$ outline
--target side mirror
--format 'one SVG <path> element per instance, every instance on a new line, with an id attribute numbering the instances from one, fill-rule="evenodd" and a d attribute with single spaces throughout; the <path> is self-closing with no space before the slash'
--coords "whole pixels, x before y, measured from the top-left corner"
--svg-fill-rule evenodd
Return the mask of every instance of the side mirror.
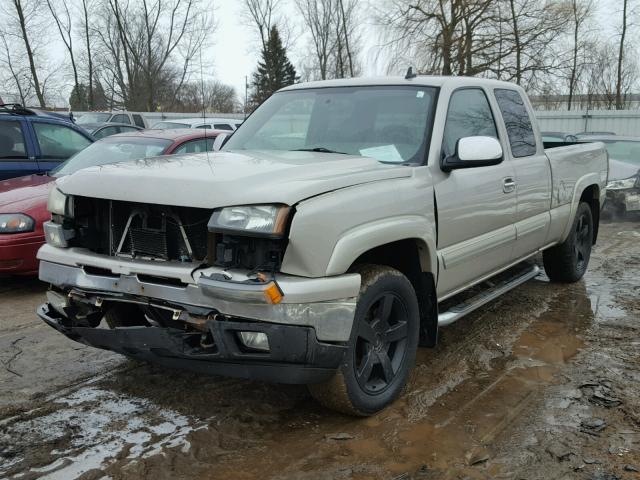
<path id="1" fill-rule="evenodd" d="M 443 159 L 441 163 L 441 170 L 448 172 L 454 169 L 479 167 L 484 166 L 496 165 L 502 162 L 503 158 L 503 152 L 501 144 L 496 138 L 485 136 L 462 137 L 457 141 L 455 153 Z"/>
<path id="2" fill-rule="evenodd" d="M 223 133 L 219 133 L 216 137 L 213 144 L 213 150 L 214 152 L 219 151 L 226 142 L 230 136 L 230 135 Z"/>

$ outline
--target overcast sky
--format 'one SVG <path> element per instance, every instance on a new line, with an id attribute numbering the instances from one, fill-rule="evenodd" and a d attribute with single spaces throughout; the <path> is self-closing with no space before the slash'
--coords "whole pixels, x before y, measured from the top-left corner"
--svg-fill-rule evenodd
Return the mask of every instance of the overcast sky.
<path id="1" fill-rule="evenodd" d="M 258 39 L 251 26 L 246 24 L 242 14 L 243 0 L 206 0 L 215 6 L 216 28 L 211 37 L 211 46 L 203 53 L 204 73 L 206 79 L 214 78 L 235 87 L 239 99 L 244 100 L 245 76 L 251 81 L 251 75 L 255 68 L 259 57 Z M 362 73 L 367 76 L 387 74 L 385 61 L 378 59 L 379 32 L 373 24 L 373 20 L 366 17 L 377 5 L 381 5 L 390 0 L 360 0 L 365 17 L 360 20 L 363 49 L 360 60 L 363 66 Z M 297 68 L 304 57 L 309 45 L 302 26 L 300 16 L 296 11 L 294 0 L 283 0 L 283 9 L 294 30 L 288 55 Z M 615 29 L 619 22 L 622 0 L 593 0 L 598 9 L 595 19 L 597 27 L 603 31 L 603 35 L 610 36 L 615 35 Z M 54 56 L 62 60 L 65 55 L 65 49 L 58 37 L 52 34 L 50 47 Z M 68 99 L 68 92 L 61 92 L 61 99 Z M 635 44 L 635 36 L 629 42 Z"/>

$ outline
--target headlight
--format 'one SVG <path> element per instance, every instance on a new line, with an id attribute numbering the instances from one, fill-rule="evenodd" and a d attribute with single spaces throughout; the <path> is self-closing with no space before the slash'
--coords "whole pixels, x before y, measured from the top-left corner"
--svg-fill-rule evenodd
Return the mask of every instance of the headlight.
<path id="1" fill-rule="evenodd" d="M 73 218 L 73 197 L 66 195 L 56 188 L 53 188 L 50 193 L 48 199 L 47 208 L 50 213 L 65 216 L 63 217 Z"/>
<path id="2" fill-rule="evenodd" d="M 629 178 L 621 180 L 613 180 L 608 183 L 606 188 L 610 190 L 614 190 L 629 189 L 633 188 L 638 180 L 636 176 Z"/>
<path id="3" fill-rule="evenodd" d="M 279 238 L 283 237 L 285 233 L 290 212 L 290 207 L 283 205 L 253 205 L 247 206 L 225 207 L 214 212 L 208 224 L 208 229 L 213 232 L 230 233 L 240 233 L 245 235 L 260 236 L 265 236 L 275 238 Z"/>
<path id="4" fill-rule="evenodd" d="M 18 213 L 16 214 L 0 214 L 0 234 L 10 233 L 32 232 L 35 228 L 35 220 L 27 215 Z"/>

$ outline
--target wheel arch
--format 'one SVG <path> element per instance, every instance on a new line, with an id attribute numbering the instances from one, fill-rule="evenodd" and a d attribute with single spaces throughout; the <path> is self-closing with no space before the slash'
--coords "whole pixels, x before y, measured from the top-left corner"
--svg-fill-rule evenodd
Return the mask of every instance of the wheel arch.
<path id="1" fill-rule="evenodd" d="M 562 236 L 560 240 L 562 242 L 567 238 L 571 230 L 579 204 L 583 201 L 589 204 L 591 210 L 594 223 L 594 245 L 597 237 L 600 214 L 600 208 L 602 204 L 603 187 L 601 184 L 598 174 L 594 173 L 590 173 L 578 179 L 575 185 L 570 205 L 571 205 L 570 214 Z"/>
<path id="2" fill-rule="evenodd" d="M 437 343 L 438 321 L 438 312 L 436 292 L 436 278 L 434 272 L 430 268 L 431 264 L 429 260 L 429 247 L 423 239 L 415 238 L 408 238 L 375 246 L 360 254 L 349 267 L 351 271 L 356 265 L 367 264 L 385 265 L 396 269 L 406 276 L 412 285 L 417 297 L 420 314 L 420 345 L 432 347 Z"/>

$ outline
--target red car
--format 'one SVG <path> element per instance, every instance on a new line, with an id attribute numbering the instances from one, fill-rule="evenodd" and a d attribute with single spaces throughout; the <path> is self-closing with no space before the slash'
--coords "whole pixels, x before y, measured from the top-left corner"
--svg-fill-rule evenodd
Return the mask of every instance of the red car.
<path id="1" fill-rule="evenodd" d="M 150 130 L 114 135 L 95 142 L 53 170 L 47 175 L 30 175 L 0 182 L 0 274 L 25 275 L 36 275 L 38 270 L 37 251 L 45 241 L 42 225 L 44 221 L 50 220 L 50 215 L 47 209 L 48 194 L 56 178 L 69 174 L 86 167 L 132 160 L 151 156 L 212 151 L 215 137 L 222 132 L 228 135 L 228 131 L 206 129 L 180 129 L 178 130 Z"/>

